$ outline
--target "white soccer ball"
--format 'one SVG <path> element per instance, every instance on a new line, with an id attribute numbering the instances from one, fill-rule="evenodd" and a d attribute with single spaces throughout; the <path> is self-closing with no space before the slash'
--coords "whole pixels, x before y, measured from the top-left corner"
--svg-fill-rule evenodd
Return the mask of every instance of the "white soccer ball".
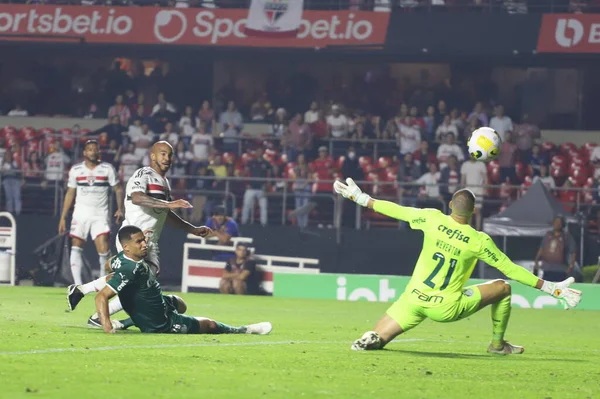
<path id="1" fill-rule="evenodd" d="M 489 127 L 482 127 L 473 131 L 467 143 L 470 156 L 474 159 L 478 161 L 488 162 L 494 159 L 499 155 L 502 141 L 498 133 L 493 129 Z"/>

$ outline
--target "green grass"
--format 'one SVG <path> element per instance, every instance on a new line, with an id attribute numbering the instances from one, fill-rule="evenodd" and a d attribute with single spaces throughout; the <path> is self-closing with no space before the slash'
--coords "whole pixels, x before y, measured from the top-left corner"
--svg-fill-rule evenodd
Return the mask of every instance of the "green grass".
<path id="1" fill-rule="evenodd" d="M 349 350 L 351 341 L 370 328 L 388 306 L 382 303 L 346 302 L 191 294 L 183 294 L 190 315 L 207 316 L 233 325 L 268 320 L 275 326 L 270 336 L 144 335 L 135 330 L 109 335 L 86 327 L 87 318 L 93 311 L 92 297 L 85 298 L 76 312 L 66 313 L 64 289 L 21 287 L 1 287 L 0 292 L 0 398 L 212 398 L 465 398 L 600 398 L 600 312 L 514 309 L 507 339 L 526 347 L 525 354 L 505 357 L 488 355 L 485 351 L 492 332 L 488 309 L 458 323 L 442 324 L 427 321 L 389 345 L 387 350 L 374 352 L 353 352 Z"/>

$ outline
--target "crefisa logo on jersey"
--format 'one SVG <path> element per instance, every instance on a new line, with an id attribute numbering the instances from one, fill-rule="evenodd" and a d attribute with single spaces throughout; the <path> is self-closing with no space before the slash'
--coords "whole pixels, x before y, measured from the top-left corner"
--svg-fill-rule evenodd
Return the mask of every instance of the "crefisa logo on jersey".
<path id="1" fill-rule="evenodd" d="M 276 24 L 279 18 L 281 18 L 288 10 L 288 0 L 266 0 L 264 3 L 263 10 L 265 14 L 270 25 L 272 26 Z"/>

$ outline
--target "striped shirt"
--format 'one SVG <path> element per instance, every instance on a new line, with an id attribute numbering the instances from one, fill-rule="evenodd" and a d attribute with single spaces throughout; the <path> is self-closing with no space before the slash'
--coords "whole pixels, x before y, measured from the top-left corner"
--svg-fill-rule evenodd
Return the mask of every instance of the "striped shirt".
<path id="1" fill-rule="evenodd" d="M 80 218 L 95 217 L 99 216 L 108 217 L 108 206 L 111 187 L 116 186 L 118 182 L 115 169 L 110 163 L 103 162 L 90 169 L 83 162 L 74 165 L 69 172 L 68 183 L 68 187 L 76 189 L 76 193 L 75 206 L 73 215 Z"/>

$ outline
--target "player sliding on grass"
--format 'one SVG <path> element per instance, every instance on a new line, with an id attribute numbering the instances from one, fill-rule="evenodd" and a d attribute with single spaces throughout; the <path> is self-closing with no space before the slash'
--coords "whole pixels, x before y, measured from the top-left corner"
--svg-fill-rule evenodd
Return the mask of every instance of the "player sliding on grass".
<path id="1" fill-rule="evenodd" d="M 509 258 L 499 250 L 489 236 L 472 228 L 469 221 L 474 211 L 475 197 L 471 191 L 465 189 L 457 191 L 450 202 L 451 215 L 445 215 L 437 209 L 420 209 L 401 206 L 391 202 L 373 199 L 359 188 L 352 179 L 348 178 L 345 184 L 340 181 L 334 183 L 335 192 L 363 206 L 390 217 L 408 222 L 413 229 L 423 230 L 424 235 L 423 246 L 412 276 L 405 291 L 378 322 L 373 331 L 367 332 L 351 346 L 352 350 L 366 350 L 381 349 L 395 337 L 417 326 L 426 318 L 439 322 L 450 322 L 464 319 L 490 304 L 493 327 L 492 341 L 487 352 L 499 354 L 523 353 L 524 347 L 509 344 L 504 338 L 511 311 L 511 286 L 503 280 L 496 280 L 483 284 L 464 287 L 478 259 L 482 260 L 501 271 L 508 277 L 523 284 L 534 287 L 559 299 L 571 307 L 577 306 L 581 299 L 581 291 L 569 288 L 573 278 L 557 283 L 541 280 L 523 268 L 511 262 Z"/>
<path id="2" fill-rule="evenodd" d="M 183 314 L 187 308 L 182 299 L 176 296 L 164 296 L 156 277 L 156 269 L 150 266 L 145 259 L 148 251 L 148 244 L 142 230 L 134 226 L 126 226 L 121 228 L 118 234 L 118 239 L 123 249 L 120 253 L 111 260 L 111 269 L 115 272 L 109 276 L 105 287 L 96 295 L 95 302 L 101 325 L 106 333 L 115 333 L 115 327 L 109 318 L 108 300 L 118 294 L 124 310 L 128 313 L 134 325 L 138 327 L 142 332 L 151 333 L 232 334 L 269 334 L 272 329 L 271 323 L 265 322 L 239 327 L 233 327 L 205 318 L 188 316 Z"/>

